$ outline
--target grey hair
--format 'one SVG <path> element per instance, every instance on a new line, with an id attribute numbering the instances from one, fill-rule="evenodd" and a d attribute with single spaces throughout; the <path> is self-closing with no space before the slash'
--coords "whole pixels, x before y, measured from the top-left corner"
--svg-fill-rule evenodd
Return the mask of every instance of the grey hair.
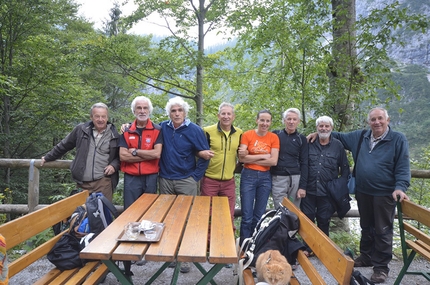
<path id="1" fill-rule="evenodd" d="M 234 107 L 232 104 L 226 102 L 222 102 L 219 107 L 218 110 L 218 114 L 220 114 L 222 108 L 225 107 L 231 107 L 234 115 L 235 112 Z"/>
<path id="2" fill-rule="evenodd" d="M 284 113 L 283 111 L 282 119 L 285 120 L 286 116 L 287 118 L 288 113 L 293 113 L 297 114 L 300 120 L 302 119 L 300 110 L 296 108 L 291 108 L 287 109 Z"/>
<path id="3" fill-rule="evenodd" d="M 316 121 L 316 126 L 317 126 L 322 122 L 326 122 L 330 123 L 331 127 L 335 126 L 334 125 L 333 120 L 331 117 L 327 116 L 323 116 L 319 117 Z"/>
<path id="4" fill-rule="evenodd" d="M 367 116 L 367 122 L 370 123 L 370 113 L 376 110 L 382 110 L 384 113 L 386 121 L 387 119 L 388 121 L 389 117 L 388 113 L 386 109 L 381 107 L 374 107 L 376 108 L 372 108 L 369 112 Z"/>
<path id="5" fill-rule="evenodd" d="M 152 103 L 150 99 L 144 96 L 138 96 L 132 101 L 131 105 L 131 109 L 133 114 L 134 114 L 135 108 L 136 103 L 139 101 L 143 101 L 148 103 L 149 109 L 149 114 L 152 114 L 153 108 L 153 107 Z"/>
<path id="6" fill-rule="evenodd" d="M 165 109 L 167 116 L 170 116 L 170 111 L 172 107 L 173 106 L 177 105 L 181 106 L 184 110 L 185 111 L 185 115 L 186 117 L 188 113 L 190 108 L 189 104 L 183 100 L 183 98 L 177 96 L 168 100 Z"/>
<path id="7" fill-rule="evenodd" d="M 108 111 L 109 111 L 108 106 L 105 104 L 101 102 L 99 102 L 94 104 L 93 104 L 91 108 L 90 109 L 90 116 L 92 116 L 92 112 L 94 108 L 103 108 L 107 110 Z"/>

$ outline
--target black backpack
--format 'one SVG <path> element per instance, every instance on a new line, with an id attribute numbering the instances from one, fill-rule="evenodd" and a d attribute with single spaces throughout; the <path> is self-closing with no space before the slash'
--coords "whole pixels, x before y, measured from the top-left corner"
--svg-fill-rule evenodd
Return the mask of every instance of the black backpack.
<path id="1" fill-rule="evenodd" d="M 285 207 L 281 205 L 278 210 L 272 210 L 263 215 L 257 224 L 252 237 L 245 239 L 240 246 L 238 246 L 239 255 L 242 255 L 239 261 L 238 266 L 237 273 L 240 279 L 242 278 L 242 274 L 243 270 L 249 267 L 255 267 L 255 262 L 260 254 L 268 250 L 279 250 L 286 258 L 290 264 L 295 264 L 298 250 L 301 249 L 305 249 L 305 245 L 296 238 L 296 234 L 299 228 L 299 220 L 296 214 L 290 211 Z M 241 280 L 238 281 L 241 285 Z"/>
<path id="2" fill-rule="evenodd" d="M 80 238 L 90 233 L 94 234 L 93 238 L 103 231 L 113 220 L 113 217 L 117 217 L 118 213 L 115 207 L 103 194 L 99 193 L 91 193 L 84 204 L 76 208 L 71 217 L 69 222 L 70 226 L 70 233 Z"/>
<path id="3" fill-rule="evenodd" d="M 84 204 L 76 208 L 68 222 L 70 226 L 69 232 L 64 234 L 47 255 L 48 260 L 61 270 L 66 270 L 81 267 L 85 265 L 86 261 L 81 259 L 79 255 L 80 251 L 95 237 L 107 227 L 112 222 L 113 218 L 119 216 L 115 207 L 102 193 L 91 193 Z"/>
<path id="4" fill-rule="evenodd" d="M 59 269 L 62 270 L 67 270 L 75 268 L 79 268 L 85 266 L 86 260 L 81 259 L 79 255 L 84 246 L 77 237 L 69 233 L 65 233 L 48 253 L 46 258 Z"/>

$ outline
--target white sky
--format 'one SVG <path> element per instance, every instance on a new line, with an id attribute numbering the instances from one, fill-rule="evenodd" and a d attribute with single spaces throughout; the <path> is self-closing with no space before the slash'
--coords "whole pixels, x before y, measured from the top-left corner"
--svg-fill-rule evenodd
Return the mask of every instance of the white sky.
<path id="1" fill-rule="evenodd" d="M 79 14 L 95 24 L 95 29 L 101 29 L 103 25 L 103 21 L 109 20 L 109 13 L 115 0 L 75 0 L 77 4 L 81 4 Z M 158 23 L 162 24 L 165 22 L 155 15 L 151 15 L 150 18 L 136 25 L 131 31 L 135 34 L 147 35 L 152 34 L 162 36 L 169 35 L 169 31 L 165 28 L 158 26 L 153 23 Z M 205 36 L 205 43 L 206 47 L 224 42 L 220 37 L 216 37 L 216 32 L 213 31 Z M 122 16 L 129 15 L 133 10 L 134 4 L 130 3 L 125 6 L 121 6 Z M 116 2 L 121 3 L 121 0 Z"/>

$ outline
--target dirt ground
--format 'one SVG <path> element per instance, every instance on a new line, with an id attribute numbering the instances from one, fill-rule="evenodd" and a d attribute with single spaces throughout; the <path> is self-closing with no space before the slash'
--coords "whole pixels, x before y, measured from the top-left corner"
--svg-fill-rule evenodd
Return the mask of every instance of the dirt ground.
<path id="1" fill-rule="evenodd" d="M 47 272 L 54 266 L 45 259 L 41 259 L 10 279 L 10 285 L 22 285 L 33 284 L 39 278 Z M 143 266 L 132 265 L 133 279 L 134 284 L 138 285 L 145 284 L 149 279 L 159 268 L 162 264 L 155 262 L 149 262 Z M 195 284 L 202 276 L 196 267 L 192 265 L 191 272 L 184 274 L 180 272 L 177 284 L 182 285 L 186 285 Z M 217 284 L 226 285 L 231 285 L 235 284 L 235 276 L 232 268 L 223 268 L 214 279 Z M 402 261 L 394 259 L 390 264 L 390 271 L 389 276 L 386 282 L 381 284 L 393 284 L 399 273 L 403 265 Z M 315 257 L 310 258 L 328 285 L 336 285 L 337 283 L 328 273 L 323 265 L 319 263 Z M 403 279 L 401 285 L 417 285 L 430 284 L 423 276 L 407 275 Z M 170 284 L 173 272 L 173 269 L 169 268 L 163 272 L 153 284 L 155 285 Z M 430 263 L 423 260 L 415 260 L 410 267 L 411 270 L 425 271 L 430 272 Z M 303 285 L 313 285 L 309 282 L 300 267 L 294 272 Z M 106 280 L 101 284 L 110 285 L 119 284 L 113 273 L 108 273 Z M 359 268 L 359 271 L 369 279 L 373 271 L 372 268 Z M 208 270 L 212 266 L 207 263 L 202 266 Z"/>

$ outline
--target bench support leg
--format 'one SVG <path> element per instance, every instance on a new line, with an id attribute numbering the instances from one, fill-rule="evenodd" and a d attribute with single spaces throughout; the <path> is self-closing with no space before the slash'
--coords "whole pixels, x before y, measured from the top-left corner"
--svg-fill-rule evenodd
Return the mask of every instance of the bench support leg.
<path id="1" fill-rule="evenodd" d="M 122 270 L 116 265 L 114 261 L 110 260 L 102 260 L 102 261 L 116 277 L 121 284 L 124 285 L 133 285 L 132 279 L 131 276 L 127 276 L 125 275 L 123 270 Z"/>

